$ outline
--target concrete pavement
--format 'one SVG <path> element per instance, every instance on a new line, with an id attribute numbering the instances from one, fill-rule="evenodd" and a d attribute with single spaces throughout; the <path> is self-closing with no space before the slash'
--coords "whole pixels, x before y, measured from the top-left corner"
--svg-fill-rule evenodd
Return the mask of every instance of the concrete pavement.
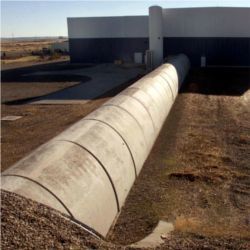
<path id="1" fill-rule="evenodd" d="M 141 67 L 132 66 L 128 67 L 122 67 L 117 65 L 111 64 L 102 64 L 92 67 L 79 69 L 59 71 L 41 71 L 29 74 L 27 75 L 46 75 L 50 74 L 61 75 L 74 75 L 87 76 L 91 78 L 91 80 L 87 82 L 71 87 L 65 89 L 48 95 L 44 96 L 32 101 L 31 104 L 65 104 L 84 103 L 99 96 L 116 87 L 136 77 L 136 76 L 145 72 Z"/>

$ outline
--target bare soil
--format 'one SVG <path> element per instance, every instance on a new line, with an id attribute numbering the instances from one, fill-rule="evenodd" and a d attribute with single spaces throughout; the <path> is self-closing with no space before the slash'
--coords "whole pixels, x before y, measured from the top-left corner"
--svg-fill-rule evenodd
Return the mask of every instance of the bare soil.
<path id="1" fill-rule="evenodd" d="M 146 162 L 140 175 L 132 189 L 117 221 L 109 237 L 110 241 L 125 245 L 140 240 L 150 233 L 160 219 L 174 224 L 175 229 L 170 238 L 166 240 L 166 247 L 172 246 L 172 239 L 180 243 L 187 237 L 189 243 L 181 244 L 181 250 L 184 246 L 196 248 L 197 237 L 202 237 L 201 243 L 210 247 L 222 247 L 226 248 L 230 246 L 236 249 L 242 248 L 246 249 L 250 242 L 250 108 L 250 71 L 242 69 L 208 69 L 191 72 L 183 89 L 178 97 L 149 157 Z"/>
<path id="2" fill-rule="evenodd" d="M 106 98 L 100 98 L 100 99 L 91 101 L 86 104 L 70 105 L 28 105 L 30 104 L 22 105 L 2 105 L 2 116 L 9 115 L 13 115 L 24 116 L 17 121 L 2 121 L 2 137 L 1 141 L 2 151 L 2 156 L 1 171 L 3 171 L 19 160 L 39 146 L 63 131 L 72 124 L 79 120 L 95 109 L 108 99 Z"/>
<path id="3" fill-rule="evenodd" d="M 33 248 L 84 249 L 84 247 L 95 249 L 120 249 L 123 244 L 125 249 L 131 249 L 128 244 L 140 240 L 149 234 L 161 219 L 173 223 L 175 230 L 165 239 L 165 243 L 156 249 L 250 249 L 250 243 L 250 112 L 250 93 L 249 89 L 250 81 L 250 71 L 246 69 L 204 69 L 191 72 L 166 121 L 152 151 L 132 189 L 114 227 L 109 234 L 108 243 L 85 234 L 82 229 L 70 223 L 57 212 L 42 205 L 6 192 L 2 193 L 2 245 L 4 249 Z"/>
<path id="4" fill-rule="evenodd" d="M 51 64 L 61 62 L 68 62 L 69 60 L 69 56 L 65 55 L 63 55 L 58 58 L 54 58 L 54 59 L 50 56 L 40 57 L 42 56 L 28 56 L 30 55 L 15 59 L 12 60 L 10 58 L 7 63 L 2 58 L 1 63 L 1 70 L 7 70 L 20 68 L 34 66 L 34 65 L 38 65 Z"/>
<path id="5" fill-rule="evenodd" d="M 80 82 L 57 82 L 53 83 L 47 82 L 40 84 L 42 83 L 34 83 L 22 82 L 18 83 L 14 82 L 2 82 L 1 85 L 1 102 L 4 103 L 11 103 L 15 101 L 25 100 L 30 98 L 34 98 L 39 96 L 43 96 L 63 89 L 74 86 Z"/>
<path id="6" fill-rule="evenodd" d="M 51 39 L 29 40 L 21 41 L 23 40 L 15 40 L 9 39 L 11 40 L 1 42 L 1 51 L 10 52 L 16 52 L 25 53 L 33 51 L 40 50 L 43 48 L 47 48 L 51 45 L 55 43 L 60 41 L 61 42 L 67 39 Z"/>

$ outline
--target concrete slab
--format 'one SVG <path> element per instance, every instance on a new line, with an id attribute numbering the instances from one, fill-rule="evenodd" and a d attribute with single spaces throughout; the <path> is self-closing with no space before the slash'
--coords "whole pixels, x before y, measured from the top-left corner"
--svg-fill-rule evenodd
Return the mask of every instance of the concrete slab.
<path id="1" fill-rule="evenodd" d="M 164 239 L 166 239 L 169 233 L 174 230 L 174 227 L 172 223 L 170 223 L 163 221 L 159 221 L 158 224 L 151 234 L 150 234 L 146 237 L 140 241 L 137 242 L 131 245 L 131 247 L 138 248 L 150 248 L 155 249 L 155 248 L 160 246 L 163 242 L 164 244 Z"/>
<path id="2" fill-rule="evenodd" d="M 39 98 L 31 102 L 31 104 L 71 104 L 84 103 L 99 96 L 112 89 L 134 78 L 138 75 L 144 73 L 143 69 L 139 67 L 122 67 L 117 65 L 111 64 L 102 64 L 92 67 L 72 70 L 56 71 L 42 71 L 30 74 L 31 75 L 55 74 L 58 75 L 82 75 L 90 77 L 92 80 L 78 85 L 73 87 L 68 88 Z"/>
<path id="3" fill-rule="evenodd" d="M 14 121 L 19 119 L 23 117 L 21 116 L 6 116 L 0 119 L 3 121 Z"/>

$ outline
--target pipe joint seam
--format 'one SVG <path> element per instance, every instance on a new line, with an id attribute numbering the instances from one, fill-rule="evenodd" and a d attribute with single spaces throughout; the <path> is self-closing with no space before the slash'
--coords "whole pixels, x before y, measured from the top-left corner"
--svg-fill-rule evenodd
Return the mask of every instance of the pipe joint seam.
<path id="1" fill-rule="evenodd" d="M 60 140 L 57 141 L 62 141 L 66 142 L 71 143 L 83 149 L 89 153 L 99 164 L 101 166 L 105 173 L 108 178 L 113 190 L 117 206 L 117 211 L 119 212 L 120 210 L 120 206 L 118 197 L 116 189 L 112 179 L 110 175 L 105 167 L 102 163 L 90 150 L 78 143 L 73 141 L 60 139 Z"/>
<path id="2" fill-rule="evenodd" d="M 20 175 L 14 174 L 2 174 L 2 177 L 13 177 L 22 178 L 27 180 L 39 186 L 47 192 L 57 200 L 63 207 L 67 212 L 72 219 L 75 219 L 73 215 L 66 205 L 63 202 L 60 198 L 49 189 L 45 186 L 39 182 L 28 177 Z"/>
<path id="3" fill-rule="evenodd" d="M 117 129 L 116 129 L 111 125 L 106 122 L 99 119 L 91 118 L 85 118 L 82 120 L 90 120 L 99 122 L 106 125 L 107 126 L 117 133 L 118 135 L 122 140 L 126 146 L 131 157 L 133 164 L 135 175 L 135 180 L 137 176 L 136 164 L 135 163 L 134 157 L 130 148 L 127 142 L 126 141 Z"/>

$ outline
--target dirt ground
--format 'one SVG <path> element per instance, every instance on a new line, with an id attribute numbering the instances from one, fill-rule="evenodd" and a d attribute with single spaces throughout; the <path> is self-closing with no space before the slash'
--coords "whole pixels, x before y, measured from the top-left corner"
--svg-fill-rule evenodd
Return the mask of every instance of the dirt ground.
<path id="1" fill-rule="evenodd" d="M 141 173 L 130 193 L 114 228 L 109 237 L 110 241 L 122 244 L 126 244 L 137 241 L 148 235 L 161 219 L 174 224 L 175 230 L 171 237 L 182 242 L 187 239 L 186 245 L 190 247 L 196 247 L 197 238 L 202 238 L 201 242 L 211 248 L 221 246 L 228 248 L 231 244 L 233 249 L 246 248 L 250 243 L 250 108 L 250 71 L 242 69 L 209 69 L 191 72 L 186 85 L 177 99 L 153 149 L 145 164 Z M 212 244 L 208 241 L 212 237 Z M 167 247 L 170 242 L 165 242 Z"/>
<path id="2" fill-rule="evenodd" d="M 131 249 L 131 247 L 121 247 L 140 240 L 149 234 L 161 219 L 173 223 L 175 229 L 165 240 L 164 244 L 156 249 L 250 249 L 250 113 L 250 71 L 246 69 L 201 69 L 191 71 L 185 85 L 182 89 L 143 168 L 130 193 L 114 227 L 109 234 L 108 242 L 96 239 L 84 233 L 82 229 L 62 218 L 59 213 L 37 203 L 6 192 L 2 193 L 2 245 L 4 249 L 40 247 L 40 248 L 77 249 L 81 248 L 104 249 Z M 25 141 L 24 137 L 16 145 L 20 145 Z M 66 125 L 70 118 L 64 117 Z M 13 136 L 12 143 L 17 139 Z M 81 116 L 85 114 L 82 109 Z"/>
<path id="3" fill-rule="evenodd" d="M 24 116 L 20 119 L 15 121 L 2 121 L 2 137 L 1 141 L 2 153 L 1 171 L 3 171 L 7 168 L 39 146 L 55 136 L 80 119 L 95 109 L 104 102 L 105 102 L 106 98 L 100 98 L 102 99 L 95 100 L 84 105 L 79 104 L 75 105 L 10 105 L 12 106 L 2 105 L 2 116 L 9 115 L 13 115 Z"/>
<path id="4" fill-rule="evenodd" d="M 49 49 L 51 45 L 55 43 L 60 42 L 66 41 L 66 39 L 59 39 L 53 38 L 49 39 L 32 39 L 32 38 L 25 40 L 20 40 L 13 38 L 15 39 L 1 39 L 1 68 L 3 69 L 20 66 L 24 66 L 24 64 L 30 64 L 37 63 L 48 62 L 60 59 L 60 60 L 65 59 L 69 60 L 69 56 L 60 54 L 48 55 L 43 54 L 42 51 L 44 48 Z"/>
<path id="5" fill-rule="evenodd" d="M 2 82 L 1 85 L 1 94 L 2 92 L 1 101 L 3 103 L 13 103 L 14 101 L 19 102 L 21 101 L 19 100 L 26 100 L 30 98 L 34 98 L 40 96 L 46 95 L 66 88 L 79 84 L 79 82 L 57 82 L 52 84 L 50 83 L 42 83 L 44 84 L 36 83 L 38 84 L 23 82 L 19 83 L 13 82 Z M 6 107 L 5 105 L 5 108 L 2 107 L 5 111 Z"/>
<path id="6" fill-rule="evenodd" d="M 12 39 L 1 41 L 1 51 L 10 52 L 29 52 L 33 51 L 40 50 L 43 48 L 47 48 L 52 44 L 57 42 L 61 42 L 67 40 L 65 39 L 37 39 L 37 40 L 30 38 L 32 39 L 26 40 L 25 40 Z"/>

